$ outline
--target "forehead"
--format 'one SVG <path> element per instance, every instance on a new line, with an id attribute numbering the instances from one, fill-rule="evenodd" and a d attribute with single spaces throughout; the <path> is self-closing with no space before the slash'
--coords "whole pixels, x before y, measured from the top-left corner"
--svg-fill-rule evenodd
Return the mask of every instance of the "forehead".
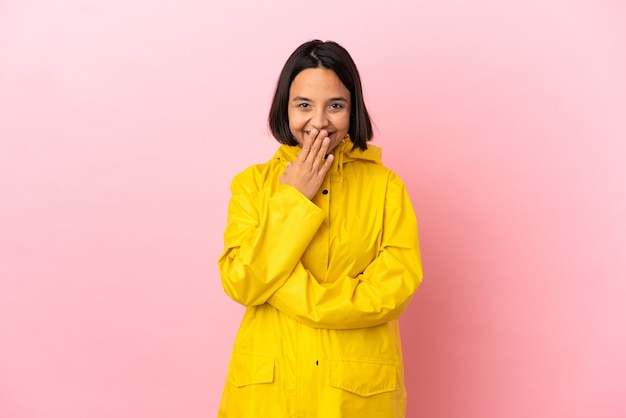
<path id="1" fill-rule="evenodd" d="M 334 71 L 324 68 L 310 68 L 302 71 L 295 77 L 290 86 L 290 96 L 303 96 L 313 98 L 320 98 L 342 96 L 349 98 L 350 94 L 348 90 Z"/>

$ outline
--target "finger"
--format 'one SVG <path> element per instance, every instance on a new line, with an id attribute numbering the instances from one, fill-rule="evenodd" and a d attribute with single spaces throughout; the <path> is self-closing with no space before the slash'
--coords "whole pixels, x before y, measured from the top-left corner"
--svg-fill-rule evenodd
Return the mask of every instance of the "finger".
<path id="1" fill-rule="evenodd" d="M 332 165 L 333 159 L 334 161 L 334 156 L 333 154 L 329 154 L 325 161 L 325 162 L 318 173 L 318 174 L 321 178 L 325 177 L 327 173 L 330 169 Z"/>
<path id="2" fill-rule="evenodd" d="M 321 145 L 315 156 L 315 167 L 319 167 L 321 163 L 321 162 L 326 156 L 330 142 L 330 138 L 329 137 L 325 137 L 322 141 Z"/>
<path id="3" fill-rule="evenodd" d="M 321 145 L 316 155 L 317 159 L 321 159 L 326 158 L 330 144 L 330 137 L 328 136 L 328 132 L 324 130 L 320 131 L 320 135 L 322 139 Z"/>
<path id="4" fill-rule="evenodd" d="M 324 138 L 321 146 L 319 152 L 318 150 L 318 154 L 320 154 L 322 158 L 326 158 L 326 156 L 328 153 L 331 140 L 327 133 Z"/>
<path id="5" fill-rule="evenodd" d="M 288 174 L 291 168 L 292 164 L 291 162 L 287 162 L 286 166 L 282 174 L 282 176 L 284 176 Z"/>
<path id="6" fill-rule="evenodd" d="M 292 164 L 291 162 L 287 162 L 286 165 L 285 169 L 281 175 L 280 178 L 280 183 L 283 184 L 287 181 L 289 172 L 291 168 Z"/>
<path id="7" fill-rule="evenodd" d="M 315 160 L 317 160 L 318 155 L 323 145 L 324 141 L 328 134 L 326 130 L 320 130 L 317 135 L 313 143 L 310 148 L 309 153 L 306 159 L 309 163 L 313 164 Z"/>
<path id="8" fill-rule="evenodd" d="M 313 144 L 319 132 L 316 130 L 311 130 L 309 135 L 304 137 L 304 140 L 301 151 L 297 158 L 301 162 L 305 161 L 308 156 L 310 152 L 311 147 Z"/>

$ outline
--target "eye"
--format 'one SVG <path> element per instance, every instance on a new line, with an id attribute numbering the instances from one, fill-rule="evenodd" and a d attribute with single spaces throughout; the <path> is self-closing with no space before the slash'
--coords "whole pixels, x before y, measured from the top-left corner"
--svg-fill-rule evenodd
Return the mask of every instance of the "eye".
<path id="1" fill-rule="evenodd" d="M 310 104 L 308 103 L 301 103 L 296 106 L 299 108 L 305 109 L 310 107 Z"/>
<path id="2" fill-rule="evenodd" d="M 343 104 L 337 103 L 333 103 L 330 105 L 331 109 L 337 110 L 342 109 L 345 107 Z"/>

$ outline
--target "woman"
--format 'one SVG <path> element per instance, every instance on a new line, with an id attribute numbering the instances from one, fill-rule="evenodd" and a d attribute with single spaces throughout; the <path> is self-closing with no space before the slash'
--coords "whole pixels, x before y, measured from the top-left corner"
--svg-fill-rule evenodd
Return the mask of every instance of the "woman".
<path id="1" fill-rule="evenodd" d="M 247 308 L 234 345 L 218 417 L 282 417 L 404 417 L 406 401 L 398 320 L 422 280 L 416 221 L 403 181 L 381 164 L 381 149 L 367 144 L 373 132 L 364 102 L 358 70 L 348 52 L 336 43 L 315 40 L 302 45 L 289 57 L 280 75 L 268 120 L 272 133 L 282 145 L 269 162 L 248 168 L 234 178 L 225 237 L 225 250 L 218 262 L 224 291 L 233 299 Z"/>

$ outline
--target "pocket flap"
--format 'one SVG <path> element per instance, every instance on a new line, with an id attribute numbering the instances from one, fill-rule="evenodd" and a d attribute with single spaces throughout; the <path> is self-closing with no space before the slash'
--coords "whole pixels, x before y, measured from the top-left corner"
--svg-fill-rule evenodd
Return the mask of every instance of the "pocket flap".
<path id="1" fill-rule="evenodd" d="M 266 355 L 256 354 L 250 354 L 233 352 L 231 356 L 229 367 L 227 380 L 235 386 L 240 387 L 254 384 L 269 383 L 273 382 L 274 374 L 274 357 Z"/>
<path id="2" fill-rule="evenodd" d="M 396 389 L 396 369 L 394 364 L 375 362 L 351 361 L 340 360 L 342 361 L 331 361 L 330 380 L 331 386 L 341 389 L 363 396 L 370 396 L 386 392 L 392 391 Z"/>

